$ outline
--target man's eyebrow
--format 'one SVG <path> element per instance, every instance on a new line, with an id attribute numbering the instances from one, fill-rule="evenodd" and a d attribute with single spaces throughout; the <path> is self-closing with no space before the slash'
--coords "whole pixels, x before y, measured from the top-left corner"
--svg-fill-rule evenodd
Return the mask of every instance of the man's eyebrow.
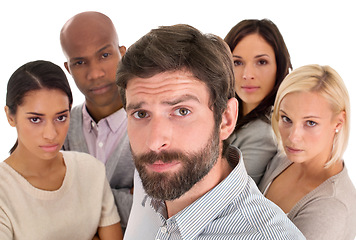
<path id="1" fill-rule="evenodd" d="M 96 50 L 96 54 L 98 54 L 111 46 L 112 45 L 108 44 L 106 45 L 98 50 L 97 52 Z M 77 61 L 85 59 L 85 57 L 75 57 L 70 59 L 72 61 Z"/>
<path id="2" fill-rule="evenodd" d="M 161 103 L 173 106 L 178 104 L 184 102 L 192 100 L 197 102 L 200 103 L 200 101 L 196 96 L 189 94 L 185 94 L 187 95 L 184 95 L 175 99 L 168 101 L 164 101 Z"/>
<path id="3" fill-rule="evenodd" d="M 178 104 L 184 102 L 192 100 L 197 102 L 200 103 L 200 101 L 196 96 L 189 94 L 185 94 L 187 95 L 184 95 L 172 100 L 166 100 L 162 101 L 162 104 L 167 105 L 173 106 Z M 143 105 L 147 103 L 143 101 L 141 102 L 135 103 L 131 103 L 127 105 L 126 110 L 127 111 L 131 110 L 140 109 L 142 106 Z"/>
<path id="4" fill-rule="evenodd" d="M 108 44 L 98 50 L 96 53 L 99 53 L 107 48 L 108 48 L 112 45 Z"/>
<path id="5" fill-rule="evenodd" d="M 143 104 L 144 104 L 146 103 L 142 101 L 142 102 L 130 104 L 129 103 L 126 107 L 126 111 L 133 110 L 141 108 Z"/>

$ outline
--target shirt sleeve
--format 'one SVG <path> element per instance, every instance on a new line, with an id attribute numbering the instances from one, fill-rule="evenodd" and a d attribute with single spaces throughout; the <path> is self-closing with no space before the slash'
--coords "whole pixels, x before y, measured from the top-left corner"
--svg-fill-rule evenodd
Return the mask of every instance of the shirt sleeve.
<path id="1" fill-rule="evenodd" d="M 303 206 L 293 219 L 291 219 L 293 222 L 299 229 L 307 239 L 320 240 L 327 240 L 344 239 L 345 229 L 347 225 L 347 218 L 348 214 L 349 214 L 345 205 L 336 199 L 327 198 L 314 201 Z"/>
<path id="2" fill-rule="evenodd" d="M 103 192 L 102 210 L 101 217 L 99 225 L 99 227 L 103 227 L 112 225 L 116 223 L 120 222 L 120 218 L 118 214 L 117 208 L 115 204 L 113 194 L 106 178 L 105 177 Z"/>
<path id="3" fill-rule="evenodd" d="M 11 227 L 11 223 L 6 214 L 3 210 L 4 209 L 0 208 L 0 239 L 3 240 L 12 240 L 13 238 L 13 232 Z"/>

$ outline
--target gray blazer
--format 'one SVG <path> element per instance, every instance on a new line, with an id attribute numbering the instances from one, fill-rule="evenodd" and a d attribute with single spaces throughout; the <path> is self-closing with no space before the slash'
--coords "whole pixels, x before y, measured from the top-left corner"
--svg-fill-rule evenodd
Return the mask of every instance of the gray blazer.
<path id="1" fill-rule="evenodd" d="M 121 225 L 125 228 L 127 223 L 132 204 L 133 198 L 130 190 L 133 186 L 134 169 L 135 168 L 131 153 L 127 132 L 122 138 L 115 150 L 106 162 L 106 170 L 107 178 L 111 187 L 119 213 L 121 220 Z M 76 151 L 89 153 L 86 141 L 84 137 L 83 128 L 83 120 L 82 111 L 83 103 L 73 108 L 71 112 L 71 117 L 69 130 L 63 146 L 64 150 Z"/>
<path id="2" fill-rule="evenodd" d="M 252 121 L 245 125 L 237 131 L 234 131 L 231 135 L 228 140 L 231 145 L 235 146 L 241 150 L 243 156 L 244 162 L 248 175 L 258 184 L 263 176 L 266 168 L 271 159 L 274 157 L 277 152 L 277 145 L 275 142 L 273 133 L 271 125 L 259 119 L 257 119 Z"/>

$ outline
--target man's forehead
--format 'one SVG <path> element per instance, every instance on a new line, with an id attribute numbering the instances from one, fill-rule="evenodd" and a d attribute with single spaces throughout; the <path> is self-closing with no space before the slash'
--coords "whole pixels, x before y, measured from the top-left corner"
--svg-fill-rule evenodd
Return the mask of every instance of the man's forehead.
<path id="1" fill-rule="evenodd" d="M 131 104 L 137 105 L 139 103 L 146 103 L 147 98 L 151 99 L 149 101 L 168 105 L 172 105 L 177 102 L 192 100 L 199 102 L 205 97 L 208 92 L 205 83 L 195 77 L 190 73 L 173 72 L 169 73 L 158 74 L 150 78 L 137 78 L 131 79 L 128 83 L 126 90 L 127 106 Z"/>
<path id="2" fill-rule="evenodd" d="M 142 89 L 150 91 L 158 91 L 158 92 L 162 89 L 169 88 L 172 90 L 176 90 L 187 87 L 197 85 L 203 86 L 206 84 L 197 78 L 189 71 L 185 71 L 179 70 L 181 71 L 172 71 L 160 73 L 153 76 L 149 78 L 141 78 L 137 77 L 129 80 L 127 86 L 127 90 L 132 91 L 136 91 Z"/>

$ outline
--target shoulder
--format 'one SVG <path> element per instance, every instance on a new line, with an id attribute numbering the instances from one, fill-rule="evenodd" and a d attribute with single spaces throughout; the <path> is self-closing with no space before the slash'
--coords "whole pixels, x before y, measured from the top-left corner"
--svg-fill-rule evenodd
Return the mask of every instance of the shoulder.
<path id="1" fill-rule="evenodd" d="M 345 239 L 342 237 L 346 232 L 350 232 L 350 226 L 354 228 L 355 221 L 352 216 L 344 202 L 332 197 L 319 197 L 298 206 L 294 207 L 288 216 L 297 227 L 299 229 L 300 229 L 307 239 Z"/>
<path id="2" fill-rule="evenodd" d="M 245 223 L 250 225 L 245 227 L 245 229 L 248 227 L 254 229 L 266 238 L 263 239 L 301 239 L 301 234 L 291 221 L 289 221 L 286 215 L 278 206 L 267 199 L 263 196 L 251 181 L 247 186 L 245 190 L 240 193 L 241 197 L 236 203 L 238 206 L 239 211 L 242 215 Z"/>
<path id="3" fill-rule="evenodd" d="M 90 175 L 90 174 L 99 175 L 99 173 L 106 175 L 105 174 L 105 168 L 104 164 L 91 155 L 83 152 L 71 151 L 62 151 L 63 157 L 65 159 L 66 165 L 73 166 L 76 170 L 79 174 L 79 172 L 84 173 Z"/>
<path id="4" fill-rule="evenodd" d="M 356 191 L 349 178 L 345 167 L 344 170 L 338 174 L 328 179 L 317 188 L 306 196 L 299 202 L 295 206 L 288 215 L 296 225 L 299 225 L 304 228 L 308 228 L 308 224 L 315 226 L 319 225 L 326 230 L 333 229 L 336 231 L 339 230 L 340 232 L 347 231 L 348 226 L 356 224 L 356 208 L 354 203 L 356 202 Z M 329 221 L 331 217 L 333 221 Z"/>
<path id="5" fill-rule="evenodd" d="M 273 140 L 273 133 L 271 125 L 265 122 L 260 119 L 256 119 L 247 124 L 238 130 L 233 132 L 233 133 L 230 138 L 241 139 L 239 140 L 246 139 L 269 139 Z"/>
<path id="6" fill-rule="evenodd" d="M 76 106 L 71 109 L 71 124 L 79 122 L 81 123 L 82 121 L 83 116 L 82 111 L 84 103 L 81 104 Z"/>
<path id="7" fill-rule="evenodd" d="M 72 114 L 75 113 L 79 113 L 77 112 L 81 113 L 82 111 L 83 105 L 84 103 L 77 105 L 72 108 L 71 112 Z"/>

